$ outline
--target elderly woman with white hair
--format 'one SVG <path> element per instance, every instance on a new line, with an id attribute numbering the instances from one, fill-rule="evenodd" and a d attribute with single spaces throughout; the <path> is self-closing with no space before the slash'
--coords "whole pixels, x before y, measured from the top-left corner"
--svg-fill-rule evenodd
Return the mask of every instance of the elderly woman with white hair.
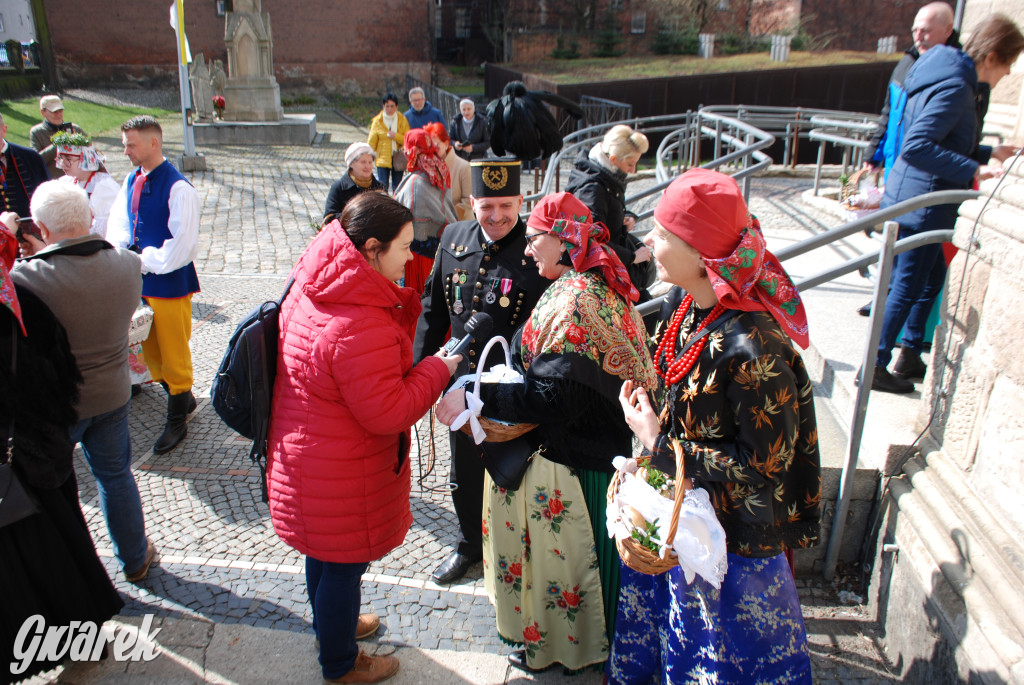
<path id="1" fill-rule="evenodd" d="M 640 240 L 629 235 L 635 224 L 635 218 L 626 214 L 625 193 L 628 174 L 635 173 L 639 159 L 650 147 L 644 134 L 625 125 L 616 125 L 607 132 L 602 141 L 590 150 L 581 150 L 570 174 L 566 190 L 583 202 L 592 212 L 594 221 L 604 223 L 609 230 L 611 237 L 609 245 L 627 268 L 631 281 L 641 294 L 640 303 L 651 298 L 645 289 L 649 281 L 651 252 Z"/>
<path id="2" fill-rule="evenodd" d="M 454 149 L 459 157 L 466 160 L 475 160 L 487 156 L 489 135 L 486 118 L 475 111 L 475 104 L 471 99 L 465 98 L 459 104 L 461 114 L 454 117 L 449 125 L 448 133 Z"/>
<path id="3" fill-rule="evenodd" d="M 348 168 L 348 172 L 332 185 L 327 196 L 322 225 L 326 225 L 340 216 L 346 204 L 359 193 L 369 191 L 386 192 L 386 188 L 374 175 L 376 154 L 369 144 L 357 141 L 348 147 L 345 154 L 345 163 Z"/>

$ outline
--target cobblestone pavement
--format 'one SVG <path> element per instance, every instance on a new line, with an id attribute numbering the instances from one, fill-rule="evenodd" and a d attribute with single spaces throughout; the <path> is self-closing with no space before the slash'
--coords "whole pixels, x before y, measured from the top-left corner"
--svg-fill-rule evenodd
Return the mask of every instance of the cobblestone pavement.
<path id="1" fill-rule="evenodd" d="M 198 408 L 190 420 L 187 440 L 170 454 L 156 456 L 149 450 L 164 422 L 165 395 L 151 384 L 133 401 L 131 429 L 135 471 L 146 510 L 148 530 L 162 557 L 140 588 L 123 581 L 112 555 L 93 480 L 79 455 L 77 462 L 82 505 L 107 569 L 128 601 L 124 614 L 186 617 L 311 633 L 302 557 L 279 541 L 272 529 L 266 505 L 259 501 L 259 473 L 248 462 L 248 443 L 222 424 L 209 404 L 209 386 L 234 325 L 253 305 L 281 294 L 287 273 L 315 233 L 311 225 L 320 215 L 327 189 L 339 174 L 344 146 L 364 134 L 337 119 L 321 122 L 320 130 L 330 133 L 329 140 L 309 148 L 228 146 L 205 150 L 209 170 L 191 176 L 203 202 L 200 254 L 197 263 L 203 290 L 193 301 L 193 348 Z M 403 546 L 371 565 L 364 587 L 364 604 L 380 615 L 386 628 L 379 642 L 435 649 L 504 652 L 484 590 L 479 564 L 455 586 L 438 587 L 428 577 L 455 541 L 457 524 L 444 488 L 447 472 L 447 440 L 442 426 L 436 433 L 436 466 L 430 470 L 430 430 L 425 421 L 418 424 L 412 500 L 414 523 Z M 837 600 L 836 587 L 816 578 L 799 581 L 818 683 L 891 682 L 879 638 L 862 605 L 845 606 Z M 807 212 L 795 198 L 810 181 L 768 178 L 755 182 L 754 212 L 793 224 L 793 230 L 815 231 L 836 221 Z M 129 167 L 114 138 L 99 138 L 114 176 L 122 177 Z M 180 154 L 180 126 L 167 122 L 167 158 Z"/>

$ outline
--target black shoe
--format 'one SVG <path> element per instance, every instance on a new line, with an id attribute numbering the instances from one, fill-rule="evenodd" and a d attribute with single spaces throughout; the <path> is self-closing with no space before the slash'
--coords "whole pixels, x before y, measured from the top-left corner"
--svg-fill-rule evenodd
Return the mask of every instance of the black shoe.
<path id="1" fill-rule="evenodd" d="M 131 397 L 133 398 L 142 392 L 142 388 L 141 384 L 131 384 Z"/>
<path id="2" fill-rule="evenodd" d="M 872 302 L 869 302 L 857 309 L 857 312 L 860 316 L 867 317 L 871 315 Z"/>
<path id="3" fill-rule="evenodd" d="M 187 433 L 187 416 L 196 406 L 196 401 L 190 390 L 185 392 L 168 396 L 168 406 L 167 419 L 164 430 L 153 447 L 153 453 L 159 455 L 169 452 L 180 443 Z"/>
<path id="4" fill-rule="evenodd" d="M 915 386 L 911 381 L 895 377 L 884 368 L 879 366 L 875 370 L 871 388 L 878 391 L 896 394 L 905 394 L 914 392 Z"/>
<path id="5" fill-rule="evenodd" d="M 456 551 L 451 554 L 435 571 L 432 576 L 433 581 L 438 584 L 449 584 L 463 577 L 470 567 L 481 560 L 481 556 L 470 557 L 462 554 Z"/>
<path id="6" fill-rule="evenodd" d="M 894 365 L 892 375 L 897 378 L 901 379 L 910 380 L 916 379 L 923 380 L 927 368 L 925 364 L 922 360 L 919 352 L 903 347 Z"/>
<path id="7" fill-rule="evenodd" d="M 514 651 L 508 655 L 508 660 L 511 665 L 518 669 L 528 673 L 541 673 L 550 669 L 554 664 L 538 669 L 533 668 L 528 665 L 526 651 L 521 649 Z"/>

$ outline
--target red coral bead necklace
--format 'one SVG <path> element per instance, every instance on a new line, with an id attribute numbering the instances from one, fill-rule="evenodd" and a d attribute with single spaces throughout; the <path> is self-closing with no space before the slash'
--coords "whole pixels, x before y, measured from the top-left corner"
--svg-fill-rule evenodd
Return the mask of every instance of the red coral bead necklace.
<path id="1" fill-rule="evenodd" d="M 676 311 L 668 327 L 659 344 L 656 356 L 657 360 L 664 359 L 666 368 L 663 373 L 660 363 L 655 365 L 655 370 L 665 381 L 669 386 L 677 383 L 690 372 L 706 345 L 707 336 L 703 336 L 678 357 L 675 356 L 675 348 L 682 322 L 693 301 L 692 295 L 687 295 Z M 717 303 L 692 333 L 691 337 L 698 334 L 727 310 L 721 303 Z"/>

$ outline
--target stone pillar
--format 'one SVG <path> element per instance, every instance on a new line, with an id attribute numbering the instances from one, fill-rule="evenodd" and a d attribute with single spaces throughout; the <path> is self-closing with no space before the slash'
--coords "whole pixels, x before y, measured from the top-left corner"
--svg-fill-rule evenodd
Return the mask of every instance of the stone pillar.
<path id="1" fill-rule="evenodd" d="M 224 90 L 226 104 L 224 118 L 229 121 L 280 121 L 283 116 L 279 86 L 273 72 L 272 38 L 269 14 L 261 12 L 260 0 L 234 0 L 234 11 L 227 13 L 225 24 L 225 40 L 228 56 L 228 82 Z"/>
<path id="2" fill-rule="evenodd" d="M 889 661 L 901 665 L 905 682 L 935 682 L 1024 683 L 1024 555 L 1020 542 L 1024 537 L 1024 374 L 1024 306 L 1024 163 L 1019 162 L 1010 168 L 1000 185 L 993 179 L 982 184 L 983 198 L 962 204 L 953 239 L 959 251 L 950 266 L 945 293 L 945 312 L 934 339 L 932 360 L 923 389 L 919 425 L 927 430 L 919 454 L 888 484 L 871 586 L 871 601 L 884 632 Z"/>

